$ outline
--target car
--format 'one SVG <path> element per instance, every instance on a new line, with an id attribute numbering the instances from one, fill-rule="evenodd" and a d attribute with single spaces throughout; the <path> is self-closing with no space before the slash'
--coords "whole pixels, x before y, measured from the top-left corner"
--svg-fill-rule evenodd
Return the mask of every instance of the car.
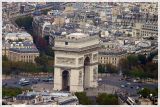
<path id="1" fill-rule="evenodd" d="M 46 77 L 48 78 L 44 78 L 43 81 L 46 82 L 53 82 L 53 77 Z"/>
<path id="2" fill-rule="evenodd" d="M 133 86 L 129 87 L 133 89 Z"/>
<path id="3" fill-rule="evenodd" d="M 40 81 L 40 79 L 38 78 L 34 78 L 34 80 Z"/>
<path id="4" fill-rule="evenodd" d="M 99 78 L 98 81 L 102 81 L 102 78 Z"/>
<path id="5" fill-rule="evenodd" d="M 129 83 L 128 81 L 127 85 L 131 85 L 130 81 Z"/>
<path id="6" fill-rule="evenodd" d="M 48 77 L 49 82 L 50 81 L 53 81 L 53 77 Z"/>
<path id="7" fill-rule="evenodd" d="M 138 86 L 136 87 L 137 91 L 140 87 Z"/>
<path id="8" fill-rule="evenodd" d="M 33 84 L 37 84 L 38 82 L 35 80 L 32 81 Z"/>
<path id="9" fill-rule="evenodd" d="M 46 78 L 42 79 L 43 82 L 48 82 L 50 81 Z"/>
<path id="10" fill-rule="evenodd" d="M 31 84 L 27 81 L 20 83 L 21 87 L 22 86 L 30 85 Z"/>
<path id="11" fill-rule="evenodd" d="M 133 80 L 134 83 L 138 82 L 136 81 L 138 80 Z"/>
<path id="12" fill-rule="evenodd" d="M 19 81 L 19 85 L 23 86 L 30 85 L 30 84 L 29 80 L 25 79 L 26 78 L 21 78 Z"/>
<path id="13" fill-rule="evenodd" d="M 126 87 L 124 86 L 126 85 L 121 85 L 122 88 Z"/>

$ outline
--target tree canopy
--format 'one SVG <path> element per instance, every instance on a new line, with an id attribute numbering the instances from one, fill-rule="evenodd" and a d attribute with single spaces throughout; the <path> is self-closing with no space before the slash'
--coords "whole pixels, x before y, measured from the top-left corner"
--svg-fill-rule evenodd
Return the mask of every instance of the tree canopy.
<path id="1" fill-rule="evenodd" d="M 15 21 L 15 22 L 19 27 L 23 27 L 28 30 L 29 29 L 33 28 L 32 27 L 32 25 L 33 17 L 29 16 L 20 16 L 22 17 L 18 17 Z"/>
<path id="2" fill-rule="evenodd" d="M 9 97 L 13 97 L 17 96 L 17 95 L 22 93 L 22 91 L 31 90 L 29 91 L 33 90 L 29 88 L 24 88 L 10 87 L 2 87 L 2 97 L 6 97 L 5 96 Z"/>
<path id="3" fill-rule="evenodd" d="M 157 88 L 153 89 L 145 88 L 141 90 L 137 93 L 139 94 L 143 95 L 141 96 L 145 98 L 150 97 L 150 94 L 152 94 L 152 96 L 158 96 L 158 89 Z"/>
<path id="4" fill-rule="evenodd" d="M 117 67 L 111 64 L 99 64 L 98 67 L 98 72 L 101 73 L 117 73 L 118 71 Z"/>
<path id="5" fill-rule="evenodd" d="M 154 54 L 155 57 L 156 54 L 155 53 L 152 53 L 150 57 L 150 54 L 147 58 L 145 55 L 130 55 L 126 58 L 121 59 L 119 62 L 119 68 L 122 70 L 123 74 L 129 76 L 134 77 L 147 78 L 151 78 L 158 79 L 158 65 L 157 63 L 153 63 L 151 60 L 153 59 L 153 55 Z M 151 57 L 152 55 L 152 59 L 150 59 Z"/>
<path id="6" fill-rule="evenodd" d="M 116 95 L 110 94 L 102 93 L 97 96 L 96 101 L 99 105 L 118 105 L 118 97 Z"/>
<path id="7" fill-rule="evenodd" d="M 80 104 L 85 105 L 91 105 L 92 104 L 91 100 L 87 97 L 85 92 L 76 92 L 75 95 L 76 95 L 78 99 Z"/>

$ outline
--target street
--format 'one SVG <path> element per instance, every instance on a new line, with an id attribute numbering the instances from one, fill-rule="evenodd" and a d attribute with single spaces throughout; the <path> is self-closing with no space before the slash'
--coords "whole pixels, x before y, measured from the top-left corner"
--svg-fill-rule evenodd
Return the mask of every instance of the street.
<path id="1" fill-rule="evenodd" d="M 103 93 L 103 92 L 111 94 L 115 94 L 113 93 L 116 92 L 126 93 L 130 96 L 138 96 L 137 94 L 138 90 L 142 89 L 143 88 L 147 88 L 154 89 L 158 87 L 158 84 L 152 83 L 136 83 L 131 81 L 121 80 L 119 80 L 123 77 L 117 74 L 110 74 L 112 75 L 105 76 L 101 78 L 102 80 L 98 82 L 98 86 L 97 88 L 93 88 L 86 90 L 88 96 L 94 96 L 98 94 L 99 93 Z"/>
<path id="2" fill-rule="evenodd" d="M 53 81 L 47 82 L 42 81 L 46 78 L 48 77 L 43 76 L 45 77 L 41 77 L 37 78 L 40 80 L 38 82 L 37 79 L 35 83 L 35 78 L 33 77 L 18 76 L 19 77 L 14 78 L 16 77 L 14 77 L 7 79 L 3 79 L 2 82 L 4 85 L 6 82 L 7 85 L 5 86 L 10 87 L 20 87 L 18 88 L 22 87 L 27 88 L 32 88 L 32 89 L 40 91 L 41 88 L 41 91 L 45 89 L 48 90 L 54 89 L 53 88 Z M 25 86 L 21 86 L 19 83 L 19 81 L 21 78 L 25 78 L 27 81 L 28 79 L 30 84 Z"/>
<path id="3" fill-rule="evenodd" d="M 137 96 L 137 91 L 141 89 L 146 87 L 147 88 L 154 89 L 158 87 L 158 85 L 154 83 L 137 83 L 130 81 L 130 82 L 125 80 L 121 80 L 122 76 L 116 74 L 112 74 L 107 76 L 101 77 L 102 80 L 98 81 L 98 87 L 96 88 L 90 88 L 85 90 L 86 93 L 87 91 L 87 96 L 97 96 L 99 92 L 100 93 L 105 93 L 114 94 L 115 92 L 128 93 L 128 95 L 133 96 Z M 13 77 L 9 79 L 4 79 L 2 80 L 3 84 L 6 83 L 8 84 L 5 86 L 16 87 L 26 87 L 31 88 L 38 91 L 47 90 L 53 90 L 53 82 L 44 82 L 43 80 L 48 77 L 47 76 L 41 77 L 39 77 L 39 81 L 36 82 L 38 83 L 34 83 L 34 79 L 36 78 L 32 77 L 18 76 L 17 78 Z M 30 81 L 30 84 L 25 86 L 21 86 L 19 83 L 19 80 L 22 78 L 24 78 Z"/>

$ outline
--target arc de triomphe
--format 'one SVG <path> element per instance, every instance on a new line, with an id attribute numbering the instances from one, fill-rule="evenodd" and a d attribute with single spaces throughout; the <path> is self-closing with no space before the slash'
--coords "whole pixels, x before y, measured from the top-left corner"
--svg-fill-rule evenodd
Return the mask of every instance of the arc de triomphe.
<path id="1" fill-rule="evenodd" d="M 72 33 L 72 34 L 64 36 L 55 37 L 54 41 L 54 45 L 53 50 L 55 51 L 54 68 L 54 90 L 63 90 L 73 92 L 77 92 L 84 91 L 85 88 L 93 87 L 97 87 L 98 73 L 98 58 L 99 40 L 99 36 L 90 36 L 86 34 L 80 33 Z"/>

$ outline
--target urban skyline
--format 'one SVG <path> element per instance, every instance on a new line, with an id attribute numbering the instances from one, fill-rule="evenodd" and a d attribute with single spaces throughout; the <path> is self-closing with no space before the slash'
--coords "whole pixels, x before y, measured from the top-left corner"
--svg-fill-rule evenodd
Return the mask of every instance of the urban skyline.
<path id="1" fill-rule="evenodd" d="M 2 5 L 2 94 L 3 104 L 8 105 L 16 104 L 37 105 L 158 105 L 158 2 L 77 2 L 3 2 Z"/>

